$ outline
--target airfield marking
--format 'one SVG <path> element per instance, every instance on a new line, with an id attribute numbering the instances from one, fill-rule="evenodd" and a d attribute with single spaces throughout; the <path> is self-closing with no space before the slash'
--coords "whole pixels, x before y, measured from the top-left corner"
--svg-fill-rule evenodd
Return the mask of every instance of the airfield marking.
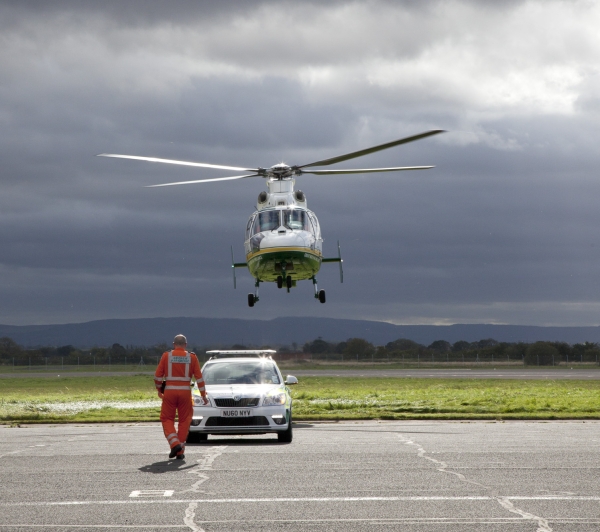
<path id="1" fill-rule="evenodd" d="M 18 450 L 12 451 L 4 453 L 5 454 L 0 454 L 0 458 L 20 453 L 24 451 L 26 449 L 20 449 Z"/>
<path id="2" fill-rule="evenodd" d="M 487 490 L 491 490 L 490 487 L 475 481 L 467 479 L 463 474 L 454 471 L 448 470 L 448 465 L 445 461 L 438 460 L 429 456 L 426 456 L 427 452 L 423 446 L 413 441 L 401 434 L 397 437 L 406 445 L 410 445 L 416 447 L 418 451 L 418 457 L 428 460 L 438 466 L 437 470 L 443 473 L 454 475 L 463 482 L 481 487 Z M 552 532 L 547 519 L 530 513 L 517 507 L 511 502 L 510 497 L 491 497 L 495 500 L 505 509 L 512 513 L 519 515 L 523 519 L 535 522 L 538 524 L 537 532 Z"/>
<path id="3" fill-rule="evenodd" d="M 174 490 L 133 490 L 129 496 L 130 498 L 147 497 L 153 497 L 157 496 L 170 497 L 174 494 Z"/>
<path id="4" fill-rule="evenodd" d="M 43 525 L 29 524 L 0 524 L 0 531 L 20 527 L 38 529 L 53 527 L 57 529 L 136 529 L 140 530 L 169 528 L 202 532 L 204 526 L 210 527 L 212 523 L 227 527 L 227 523 L 231 523 L 231 528 L 235 528 L 236 523 L 254 523 L 265 526 L 270 523 L 281 525 L 288 523 L 307 523 L 327 527 L 327 523 L 348 523 L 350 528 L 362 523 L 373 525 L 399 527 L 415 524 L 465 525 L 519 523 L 523 526 L 531 526 L 539 532 L 548 532 L 560 524 L 579 524 L 575 528 L 587 526 L 593 529 L 592 524 L 600 524 L 600 516 L 584 518 L 569 517 L 567 512 L 580 506 L 595 508 L 600 501 L 600 494 L 593 496 L 576 495 L 570 492 L 548 492 L 537 495 L 511 495 L 505 496 L 494 492 L 494 481 L 490 481 L 492 488 L 469 479 L 469 467 L 453 466 L 452 461 L 444 462 L 444 452 L 427 450 L 428 445 L 418 443 L 419 435 L 413 432 L 398 432 L 391 439 L 396 445 L 404 443 L 414 461 L 422 464 L 429 463 L 432 470 L 449 474 L 458 480 L 489 490 L 482 492 L 486 495 L 444 496 L 427 495 L 419 496 L 404 496 L 320 497 L 291 497 L 237 498 L 221 499 L 211 498 L 218 494 L 206 491 L 208 487 L 205 483 L 212 468 L 216 466 L 215 460 L 226 452 L 239 452 L 228 446 L 215 446 L 211 448 L 193 448 L 191 455 L 193 467 L 186 472 L 196 476 L 186 477 L 190 483 L 185 489 L 187 482 L 177 483 L 184 489 L 175 491 L 168 498 L 163 495 L 166 490 L 138 490 L 142 493 L 154 492 L 160 496 L 135 497 L 126 499 L 127 493 L 118 494 L 121 500 L 57 501 L 40 501 L 5 503 L 0 502 L 0 512 L 2 507 L 29 507 L 46 508 L 48 513 L 60 512 L 49 508 L 65 507 L 64 513 L 71 513 L 65 508 L 82 509 L 90 505 L 90 512 L 111 513 L 109 509 L 112 505 L 135 504 L 182 504 L 175 509 L 174 518 L 179 524 L 165 525 L 52 525 L 48 523 Z M 462 508 L 461 501 L 466 503 L 473 501 L 472 506 L 481 510 L 488 509 L 482 517 L 471 516 L 465 517 L 454 516 L 438 517 L 376 517 L 354 518 L 350 517 L 337 519 L 333 516 L 338 512 L 343 516 L 351 508 L 353 503 L 365 513 L 371 508 L 375 508 L 390 501 L 389 507 L 398 507 L 396 503 L 410 505 L 412 500 L 417 504 L 421 501 L 430 503 L 432 509 L 443 513 L 454 508 Z M 288 504 L 289 510 L 295 510 L 306 502 L 314 502 L 318 508 L 327 508 L 318 503 L 331 504 L 331 512 L 323 518 L 303 519 L 286 519 L 282 516 L 278 519 L 233 519 L 219 520 L 213 519 L 221 514 L 223 504 L 265 504 L 261 507 L 267 513 L 279 503 Z M 563 505 L 566 516 L 542 517 L 534 515 L 518 507 L 522 505 L 529 510 L 528 501 L 533 505 L 537 502 L 556 501 L 554 508 L 561 508 L 559 502 L 578 502 L 578 505 Z M 214 512 L 211 519 L 203 520 L 202 505 L 207 506 L 206 513 Z M 120 511 L 136 513 L 135 507 L 122 506 Z M 27 510 L 15 511 L 23 517 L 28 514 Z M 491 508 L 495 514 L 500 513 L 498 517 L 488 516 Z M 41 448 L 42 444 L 29 446 Z M 109 506 L 102 511 L 102 505 Z M 60 443 L 47 444 L 49 447 Z M 428 461 L 422 463 L 419 458 Z M 522 469 L 531 469 L 525 465 Z M 184 510 L 185 518 L 180 514 Z M 503 508 L 499 512 L 498 505 Z"/>
<path id="5" fill-rule="evenodd" d="M 64 442 L 54 442 L 56 443 L 30 445 L 26 448 L 22 448 L 14 451 L 7 452 L 3 454 L 0 454 L 0 458 L 2 458 L 11 455 L 17 454 L 23 452 L 29 448 L 52 447 L 56 445 L 59 445 Z M 85 435 L 83 436 L 79 436 L 76 438 L 86 438 L 89 436 Z M 71 439 L 67 442 L 77 441 L 77 439 Z"/>
<path id="6" fill-rule="evenodd" d="M 188 505 L 185 511 L 184 523 L 188 528 L 194 532 L 205 532 L 203 528 L 202 528 L 194 522 L 195 515 L 195 511 L 197 507 L 197 503 L 193 502 Z"/>
<path id="7" fill-rule="evenodd" d="M 212 470 L 212 466 L 215 459 L 223 454 L 227 446 L 214 446 L 206 450 L 206 454 L 201 458 L 197 460 L 199 467 L 188 472 L 189 474 L 197 476 L 198 480 L 192 484 L 190 488 L 181 492 L 182 493 L 188 492 L 207 493 L 198 488 L 211 477 L 203 472 Z M 185 511 L 184 523 L 187 527 L 194 532 L 206 532 L 194 522 L 197 502 L 191 501 Z"/>
<path id="8" fill-rule="evenodd" d="M 585 501 L 600 502 L 600 496 L 509 496 L 482 496 L 393 496 L 340 497 L 260 498 L 188 499 L 164 499 L 146 500 L 142 499 L 82 501 L 47 501 L 0 503 L 0 507 L 36 507 L 104 505 L 153 504 L 187 504 L 192 503 L 201 504 L 216 503 L 214 504 L 231 503 L 269 503 L 292 502 L 379 502 L 420 501 L 496 501 L 500 499 L 513 501 Z"/>
<path id="9" fill-rule="evenodd" d="M 412 518 L 354 518 L 332 519 L 262 519 L 226 520 L 204 520 L 203 524 L 250 523 L 342 523 L 362 523 L 390 525 L 395 524 L 421 524 L 425 523 L 434 524 L 503 524 L 522 522 L 521 518 L 456 518 L 452 517 L 446 518 L 423 518 L 416 517 Z M 188 529 L 188 525 L 116 525 L 58 524 L 23 524 L 0 525 L 0 529 L 5 528 L 21 527 L 46 529 L 50 527 L 62 529 L 94 528 L 103 529 L 143 529 L 148 530 L 149 527 L 153 529 L 172 529 L 177 528 Z M 551 522 L 562 524 L 596 524 L 600 523 L 599 519 L 574 518 L 553 518 Z"/>
<path id="10" fill-rule="evenodd" d="M 486 489 L 490 489 L 489 487 L 477 482 L 469 480 L 462 474 L 457 472 L 448 470 L 448 465 L 446 462 L 438 460 L 429 456 L 426 456 L 427 452 L 421 445 L 407 438 L 404 435 L 400 434 L 398 436 L 403 443 L 407 445 L 415 446 L 417 448 L 419 457 L 429 461 L 439 466 L 437 470 L 441 472 L 450 474 L 454 475 L 462 481 L 466 483 L 474 484 L 474 485 L 482 487 Z"/>
<path id="11" fill-rule="evenodd" d="M 548 523 L 548 520 L 539 516 L 532 514 L 514 506 L 512 502 L 508 498 L 500 498 L 497 499 L 500 505 L 510 512 L 520 515 L 524 519 L 533 521 L 537 522 L 538 526 L 538 532 L 553 532 Z"/>

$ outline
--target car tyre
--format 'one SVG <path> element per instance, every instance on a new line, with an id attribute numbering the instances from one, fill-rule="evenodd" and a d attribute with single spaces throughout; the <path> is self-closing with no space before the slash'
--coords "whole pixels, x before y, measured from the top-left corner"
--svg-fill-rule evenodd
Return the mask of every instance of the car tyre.
<path id="1" fill-rule="evenodd" d="M 288 427 L 285 431 L 281 432 L 278 433 L 278 441 L 284 443 L 291 443 L 293 439 L 292 418 L 292 414 L 290 410 Z"/>
<path id="2" fill-rule="evenodd" d="M 196 432 L 189 432 L 188 435 L 187 439 L 187 443 L 199 443 L 206 442 L 209 435 Z"/>

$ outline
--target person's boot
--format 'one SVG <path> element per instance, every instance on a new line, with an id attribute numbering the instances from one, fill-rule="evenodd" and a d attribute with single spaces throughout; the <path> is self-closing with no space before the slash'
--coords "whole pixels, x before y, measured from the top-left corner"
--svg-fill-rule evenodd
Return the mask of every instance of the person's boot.
<path id="1" fill-rule="evenodd" d="M 172 447 L 170 452 L 169 457 L 171 459 L 175 457 L 178 453 L 182 451 L 182 446 L 179 444 L 175 445 L 177 446 Z"/>
<path id="2" fill-rule="evenodd" d="M 185 457 L 184 450 L 185 452 L 185 443 L 183 444 L 181 444 L 181 449 L 180 453 L 177 453 L 176 458 L 178 460 L 183 460 Z"/>

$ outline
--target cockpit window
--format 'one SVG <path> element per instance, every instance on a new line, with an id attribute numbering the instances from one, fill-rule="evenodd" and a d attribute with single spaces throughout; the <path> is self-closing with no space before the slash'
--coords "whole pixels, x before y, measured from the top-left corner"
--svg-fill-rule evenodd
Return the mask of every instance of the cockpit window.
<path id="1" fill-rule="evenodd" d="M 285 209 L 283 210 L 270 210 L 259 212 L 257 216 L 249 221 L 247 230 L 254 234 L 276 230 L 282 225 L 288 229 L 293 230 L 301 230 L 308 231 L 316 235 L 318 231 L 316 221 L 312 217 L 310 213 L 301 209 Z"/>
<path id="2" fill-rule="evenodd" d="M 307 215 L 305 211 L 297 209 L 292 209 L 290 210 L 283 210 L 283 225 L 288 228 L 294 230 L 301 230 L 310 231 L 310 223 Z"/>
<path id="3" fill-rule="evenodd" d="M 279 215 L 279 211 L 263 211 L 259 213 L 256 223 L 254 225 L 254 233 L 276 230 L 280 226 Z"/>

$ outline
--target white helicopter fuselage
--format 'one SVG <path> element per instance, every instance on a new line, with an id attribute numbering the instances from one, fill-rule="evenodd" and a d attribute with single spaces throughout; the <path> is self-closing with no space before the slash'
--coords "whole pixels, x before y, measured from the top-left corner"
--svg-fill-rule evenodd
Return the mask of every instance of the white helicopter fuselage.
<path id="1" fill-rule="evenodd" d="M 234 261 L 233 247 L 231 248 L 233 280 L 236 288 L 235 268 L 247 267 L 255 280 L 255 294 L 248 294 L 248 304 L 251 308 L 258 300 L 258 289 L 261 282 L 277 282 L 279 289 L 285 284 L 288 291 L 299 280 L 312 279 L 314 295 L 322 304 L 326 301 L 324 290 L 318 290 L 316 276 L 322 263 L 338 262 L 340 271 L 340 281 L 344 282 L 340 244 L 338 240 L 338 258 L 322 258 L 322 239 L 317 216 L 306 207 L 306 198 L 302 191 L 294 191 L 295 177 L 305 174 L 322 175 L 357 174 L 429 169 L 434 167 L 426 166 L 344 169 L 322 169 L 317 167 L 328 166 L 371 154 L 397 146 L 442 133 L 443 130 L 436 129 L 333 157 L 315 161 L 308 164 L 289 166 L 282 162 L 269 168 L 250 168 L 141 156 L 103 153 L 101 156 L 204 168 L 211 168 L 244 172 L 243 175 L 150 185 L 156 187 L 234 180 L 258 177 L 267 179 L 268 192 L 260 192 L 256 209 L 247 223 L 245 243 L 246 262 L 238 263 Z"/>
<path id="2" fill-rule="evenodd" d="M 294 190 L 295 181 L 291 176 L 282 178 L 269 178 L 267 182 L 268 192 L 261 192 L 258 198 L 257 209 L 249 218 L 246 230 L 245 245 L 246 260 L 249 271 L 259 282 L 277 282 L 281 285 L 281 279 L 291 278 L 292 287 L 299 280 L 312 279 L 319 270 L 322 262 L 322 238 L 319 223 L 315 214 L 307 208 L 306 198 L 303 192 Z"/>

